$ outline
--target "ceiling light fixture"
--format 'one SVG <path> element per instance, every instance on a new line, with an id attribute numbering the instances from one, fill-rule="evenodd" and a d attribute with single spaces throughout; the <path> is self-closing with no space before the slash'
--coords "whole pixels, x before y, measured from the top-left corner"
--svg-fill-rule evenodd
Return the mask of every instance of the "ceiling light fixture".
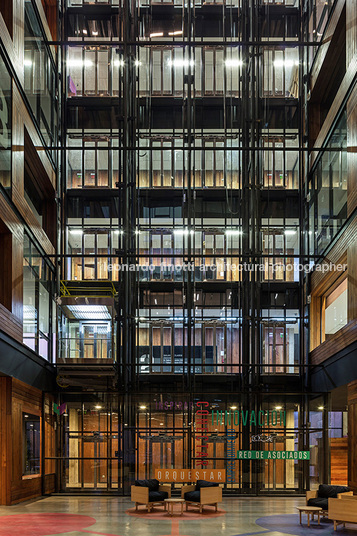
<path id="1" fill-rule="evenodd" d="M 163 37 L 164 33 L 163 35 L 163 32 L 158 32 L 150 34 L 150 37 Z"/>
<path id="2" fill-rule="evenodd" d="M 108 310 L 107 306 L 89 305 L 68 305 L 68 310 L 73 314 L 74 318 L 88 320 L 111 320 L 111 315 Z"/>
<path id="3" fill-rule="evenodd" d="M 169 36 L 182 35 L 183 33 L 183 31 L 182 30 L 178 30 L 179 31 L 169 32 L 168 36 L 169 34 Z"/>
<path id="4" fill-rule="evenodd" d="M 278 59 L 273 62 L 274 67 L 293 67 L 294 65 L 297 66 L 299 65 L 299 61 L 297 60 L 288 59 L 284 60 Z"/>
<path id="5" fill-rule="evenodd" d="M 243 65 L 243 60 L 239 59 L 226 59 L 225 62 L 225 66 L 228 67 L 239 67 Z"/>
<path id="6" fill-rule="evenodd" d="M 93 66 L 93 62 L 92 61 L 87 59 L 83 60 L 79 59 L 68 59 L 67 62 L 67 66 L 72 67 L 80 67 L 84 66 L 86 67 Z"/>
<path id="7" fill-rule="evenodd" d="M 191 60 L 187 59 L 176 59 L 172 60 L 169 60 L 168 63 L 169 67 L 186 67 L 190 66 L 193 67 L 194 65 L 194 61 L 192 58 Z"/>
<path id="8" fill-rule="evenodd" d="M 227 230 L 226 229 L 225 234 L 229 236 L 234 236 L 241 235 L 243 234 L 242 230 Z"/>

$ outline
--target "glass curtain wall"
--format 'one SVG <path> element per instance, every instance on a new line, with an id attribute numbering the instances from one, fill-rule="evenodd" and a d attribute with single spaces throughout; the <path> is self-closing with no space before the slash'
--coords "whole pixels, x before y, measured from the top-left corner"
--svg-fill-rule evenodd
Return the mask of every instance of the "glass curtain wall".
<path id="1" fill-rule="evenodd" d="M 242 399 L 231 404 L 264 406 L 264 412 L 271 402 L 258 400 L 259 386 L 266 381 L 280 383 L 283 374 L 294 390 L 302 373 L 302 344 L 300 210 L 303 167 L 301 103 L 308 51 L 304 49 L 300 1 L 246 3 L 237 1 L 215 2 L 118 2 L 98 3 L 87 11 L 85 1 L 67 1 L 67 33 L 62 50 L 65 65 L 66 143 L 63 183 L 67 209 L 64 227 L 62 278 L 76 287 L 92 288 L 109 281 L 117 291 L 118 353 L 119 386 L 123 395 L 123 465 L 133 475 L 151 475 L 160 463 L 194 468 L 196 461 L 185 449 L 194 450 L 190 414 L 154 414 L 140 409 L 135 393 L 143 390 L 149 378 L 160 386 L 157 391 L 162 393 L 169 378 L 194 399 L 196 381 L 211 390 L 213 378 L 230 379 L 233 392 L 243 392 Z M 230 488 L 256 490 L 303 489 L 302 463 L 263 468 L 263 464 L 245 466 L 241 461 Z M 289 418 L 281 431 L 287 451 L 303 445 L 301 405 L 297 389 L 296 401 L 288 400 Z M 224 428 L 216 427 L 209 463 L 223 465 L 226 459 Z M 250 436 L 236 429 L 243 450 L 250 450 Z M 153 401 L 141 403 L 151 409 Z"/>
<path id="2" fill-rule="evenodd" d="M 56 335 L 57 331 L 56 306 L 54 300 L 54 269 L 46 261 L 29 237 L 25 234 L 24 239 L 23 276 L 23 340 L 24 344 L 46 359 L 51 361 L 56 351 Z"/>

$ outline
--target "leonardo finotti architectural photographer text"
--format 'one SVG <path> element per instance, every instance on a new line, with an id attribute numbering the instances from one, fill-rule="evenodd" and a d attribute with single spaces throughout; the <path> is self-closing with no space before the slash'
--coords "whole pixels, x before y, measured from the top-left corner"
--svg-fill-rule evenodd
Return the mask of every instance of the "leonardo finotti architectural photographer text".
<path id="1" fill-rule="evenodd" d="M 220 272 L 238 271 L 239 272 L 263 272 L 268 269 L 274 272 L 302 272 L 307 273 L 314 271 L 325 273 L 337 271 L 342 272 L 347 269 L 347 264 L 342 264 L 326 263 L 314 265 L 295 263 L 279 263 L 263 264 L 245 262 L 236 264 L 234 263 L 204 264 L 195 265 L 192 261 L 192 263 L 172 264 L 131 264 L 103 263 L 103 268 L 111 272 L 124 272 L 128 271 L 133 272 L 137 271 L 148 272 L 153 272 L 159 268 L 163 269 L 167 272 L 171 271 L 173 273 L 201 271 Z"/>

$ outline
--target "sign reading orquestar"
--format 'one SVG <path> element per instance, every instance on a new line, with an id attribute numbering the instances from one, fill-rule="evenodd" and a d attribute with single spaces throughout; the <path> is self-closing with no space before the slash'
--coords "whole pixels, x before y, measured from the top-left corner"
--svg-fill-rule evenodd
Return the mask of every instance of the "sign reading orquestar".
<path id="1" fill-rule="evenodd" d="M 161 482 L 194 482 L 198 480 L 203 480 L 210 481 L 216 483 L 225 482 L 226 478 L 226 473 L 225 469 L 166 469 L 155 469 L 155 478 Z"/>
<path id="2" fill-rule="evenodd" d="M 237 450 L 237 459 L 245 459 L 258 460 L 262 459 L 283 460 L 310 460 L 310 451 L 274 451 L 270 450 L 258 451 L 253 450 L 249 451 Z"/>

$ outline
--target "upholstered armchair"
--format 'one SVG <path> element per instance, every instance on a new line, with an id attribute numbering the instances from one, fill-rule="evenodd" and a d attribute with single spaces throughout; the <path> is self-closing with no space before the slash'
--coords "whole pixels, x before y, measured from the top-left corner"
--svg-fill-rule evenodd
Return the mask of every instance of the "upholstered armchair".
<path id="1" fill-rule="evenodd" d="M 317 490 L 311 491 L 306 491 L 306 505 L 311 506 L 320 507 L 324 512 L 328 512 L 328 498 L 342 498 L 348 496 L 353 495 L 353 491 L 350 491 L 348 487 L 335 485 L 331 485 L 321 484 Z"/>
<path id="2" fill-rule="evenodd" d="M 135 509 L 138 510 L 138 505 L 145 505 L 149 513 L 154 506 L 161 505 L 165 505 L 165 499 L 171 497 L 171 485 L 160 485 L 159 481 L 155 479 L 149 479 L 147 480 L 136 480 L 134 486 L 131 486 L 131 499 L 135 504 Z"/>
<path id="3" fill-rule="evenodd" d="M 186 507 L 186 512 L 188 509 L 188 505 L 198 507 L 202 514 L 203 506 L 208 505 L 215 506 L 215 511 L 217 511 L 218 503 L 222 501 L 222 489 L 217 483 L 213 483 L 202 480 L 198 480 L 195 485 L 182 486 L 181 491 L 181 498 L 185 499 Z"/>

